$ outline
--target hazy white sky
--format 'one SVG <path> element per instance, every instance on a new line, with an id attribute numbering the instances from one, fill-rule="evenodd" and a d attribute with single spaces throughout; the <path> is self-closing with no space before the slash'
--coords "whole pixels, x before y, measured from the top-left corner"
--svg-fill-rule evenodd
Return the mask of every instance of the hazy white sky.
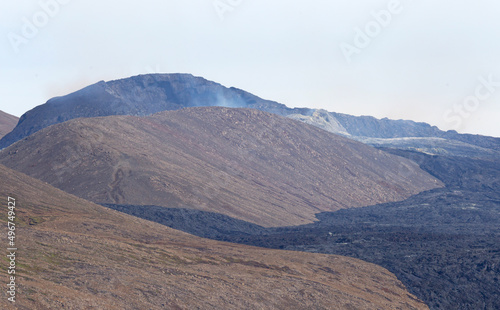
<path id="1" fill-rule="evenodd" d="M 464 1 L 408 0 L 312 0 L 308 1 L 288 0 L 145 0 L 141 1 L 71 0 L 0 0 L 0 109 L 17 116 L 55 96 L 64 95 L 100 80 L 109 80 L 147 73 L 191 73 L 225 85 L 238 87 L 266 99 L 274 100 L 292 107 L 310 107 L 351 114 L 424 121 L 445 129 L 500 136 L 500 17 L 500 2 L 491 0 Z"/>

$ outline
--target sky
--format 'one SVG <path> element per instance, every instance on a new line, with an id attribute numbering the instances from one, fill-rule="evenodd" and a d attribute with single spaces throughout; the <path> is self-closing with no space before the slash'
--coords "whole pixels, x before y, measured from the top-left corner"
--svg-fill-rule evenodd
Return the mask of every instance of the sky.
<path id="1" fill-rule="evenodd" d="M 500 17 L 500 2 L 491 0 L 464 1 L 406 0 L 309 0 L 163 0 L 159 1 L 101 0 L 0 0 L 0 110 L 18 116 L 53 97 L 67 94 L 102 80 L 108 81 L 146 73 L 190 73 L 222 84 L 243 89 L 265 99 L 277 101 L 291 107 L 306 107 L 357 115 L 370 115 L 378 118 L 405 119 L 429 123 L 441 129 L 500 137 Z"/>

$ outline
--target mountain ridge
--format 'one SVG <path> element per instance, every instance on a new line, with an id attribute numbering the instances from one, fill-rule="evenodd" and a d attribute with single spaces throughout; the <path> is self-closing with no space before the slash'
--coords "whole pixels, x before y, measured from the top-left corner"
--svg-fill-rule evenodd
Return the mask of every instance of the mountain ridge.
<path id="1" fill-rule="evenodd" d="M 72 119 L 83 117 L 94 117 L 116 115 L 135 115 L 139 116 L 150 115 L 158 112 L 172 110 L 187 107 L 225 105 L 229 107 L 253 107 L 266 109 L 270 106 L 277 111 L 287 108 L 283 105 L 271 101 L 265 100 L 237 88 L 227 88 L 215 82 L 209 81 L 201 77 L 196 77 L 189 74 L 153 74 L 149 75 L 141 75 L 107 82 L 101 81 L 64 96 L 57 97 L 50 99 L 44 104 L 36 107 L 22 115 L 16 128 L 9 134 L 0 140 L 0 148 L 4 148 L 13 143 L 45 127 Z"/>
<path id="2" fill-rule="evenodd" d="M 329 131 L 375 147 L 390 147 L 422 152 L 434 155 L 446 155 L 479 158 L 483 157 L 500 159 L 500 138 L 469 134 L 461 134 L 453 130 L 443 131 L 437 127 L 426 123 L 409 120 L 393 120 L 386 118 L 378 119 L 372 116 L 354 116 L 346 114 L 321 110 L 315 110 L 308 114 L 292 114 L 287 117 L 302 121 Z M 398 144 L 396 139 L 415 138 L 413 143 Z M 465 149 L 457 153 L 456 144 L 461 144 Z M 425 145 L 418 143 L 427 138 Z"/>
<path id="3" fill-rule="evenodd" d="M 308 223 L 315 220 L 315 213 L 362 206 L 379 202 L 400 200 L 422 191 L 442 186 L 440 182 L 423 171 L 413 162 L 300 122 L 270 113 L 252 109 L 209 107 L 199 107 L 157 113 L 151 116 L 112 116 L 97 118 L 81 118 L 48 127 L 7 148 L 0 152 L 0 163 L 19 170 L 71 193 L 97 203 L 154 205 L 167 207 L 188 208 L 216 212 L 265 226 L 283 226 Z"/>
<path id="4" fill-rule="evenodd" d="M 266 100 L 240 89 L 233 87 L 226 87 L 218 83 L 188 74 L 147 74 L 107 82 L 101 81 L 67 95 L 53 98 L 25 113 L 14 130 L 0 140 L 0 150 L 21 139 L 45 127 L 79 117 L 93 117 L 115 115 L 148 115 L 163 111 L 200 106 L 218 106 L 251 108 L 297 119 L 338 134 L 379 147 L 394 146 L 394 141 L 384 141 L 388 139 L 410 137 L 442 138 L 442 141 L 433 141 L 432 147 L 420 148 L 418 144 L 401 146 L 401 149 L 422 151 L 431 154 L 454 155 L 456 141 L 468 144 L 472 152 L 462 152 L 461 156 L 470 157 L 492 157 L 500 158 L 500 138 L 458 133 L 454 131 L 443 131 L 426 123 L 403 120 L 378 119 L 371 116 L 358 116 L 307 108 L 290 108 L 278 102 Z M 375 137 L 380 141 L 369 141 Z M 482 153 L 481 148 L 490 150 Z"/>

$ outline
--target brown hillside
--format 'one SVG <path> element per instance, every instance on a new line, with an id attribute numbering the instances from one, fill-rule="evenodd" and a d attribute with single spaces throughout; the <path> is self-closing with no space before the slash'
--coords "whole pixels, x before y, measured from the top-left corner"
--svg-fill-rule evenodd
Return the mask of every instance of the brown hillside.
<path id="1" fill-rule="evenodd" d="M 192 208 L 220 213 L 264 226 L 279 226 L 304 224 L 315 220 L 315 213 L 403 199 L 418 192 L 441 186 L 440 182 L 421 170 L 414 162 L 392 155 L 300 122 L 256 110 L 212 107 L 208 108 L 193 108 L 159 113 L 149 117 L 117 116 L 73 120 L 47 128 L 11 146 L 0 153 L 0 163 L 47 182 L 65 191 L 94 202 Z"/>
<path id="2" fill-rule="evenodd" d="M 19 119 L 18 117 L 11 115 L 2 111 L 0 111 L 0 139 L 8 133 L 12 131 L 17 124 Z"/>
<path id="3" fill-rule="evenodd" d="M 13 170 L 0 166 L 0 198 L 4 207 L 0 217 L 0 224 L 6 229 L 8 195 L 16 198 L 16 277 L 17 291 L 15 308 L 7 301 L 6 286 L 8 260 L 4 257 L 0 263 L 1 277 L 4 282 L 0 300 L 1 309 L 182 309 L 428 309 L 425 305 L 409 294 L 395 276 L 379 266 L 345 257 L 254 248 L 198 238 L 157 224 L 113 211 L 68 194 Z"/>

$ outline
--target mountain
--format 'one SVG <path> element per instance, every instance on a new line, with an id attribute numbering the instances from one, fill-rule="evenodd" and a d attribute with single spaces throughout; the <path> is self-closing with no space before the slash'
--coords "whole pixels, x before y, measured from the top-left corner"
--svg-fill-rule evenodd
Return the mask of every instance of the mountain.
<path id="1" fill-rule="evenodd" d="M 107 209 L 61 191 L 47 184 L 0 165 L 0 195 L 5 203 L 15 200 L 16 271 L 15 275 L 16 293 L 16 306 L 7 300 L 5 290 L 0 303 L 1 309 L 194 309 L 376 309 L 429 309 L 424 304 L 409 293 L 395 276 L 381 267 L 358 260 L 339 256 L 262 249 L 202 239 L 150 222 Z M 4 258 L 0 267 L 2 278 L 7 279 L 7 262 Z M 7 210 L 0 217 L 3 228 L 7 226 Z"/>
<path id="2" fill-rule="evenodd" d="M 432 155 L 460 156 L 464 157 L 481 158 L 500 159 L 500 138 L 468 134 L 460 134 L 455 131 L 442 131 L 435 127 L 425 123 L 406 120 L 377 119 L 370 116 L 355 116 L 321 110 L 312 110 L 307 113 L 295 113 L 286 115 L 291 118 L 302 121 L 330 132 L 342 135 L 354 140 L 376 147 L 394 148 L 422 152 Z"/>
<path id="3" fill-rule="evenodd" d="M 135 115 L 139 116 L 150 115 L 161 111 L 174 110 L 187 107 L 208 106 L 243 107 L 254 108 L 280 114 L 292 110 L 281 104 L 263 99 L 241 90 L 234 88 L 228 88 L 200 77 L 196 77 L 189 74 L 149 74 L 118 80 L 106 82 L 102 81 L 65 96 L 50 99 L 45 104 L 38 106 L 22 115 L 18 125 L 11 133 L 0 140 L 0 149 L 5 147 L 48 126 L 76 118 L 118 115 Z"/>
<path id="4" fill-rule="evenodd" d="M 424 172 L 412 161 L 390 154 L 294 120 L 257 110 L 214 107 L 205 107 L 163 112 L 146 117 L 126 116 L 114 116 L 98 118 L 81 118 L 48 127 L 5 149 L 0 154 L 0 163 L 35 177 L 65 191 L 97 203 L 144 205 L 194 209 L 215 212 L 263 226 L 284 226 L 314 222 L 316 213 L 404 199 L 422 191 L 442 186 L 441 182 Z"/>
<path id="5" fill-rule="evenodd" d="M 0 139 L 15 128 L 17 123 L 18 123 L 19 118 L 15 116 L 9 114 L 2 111 L 0 111 Z"/>
<path id="6" fill-rule="evenodd" d="M 428 124 L 405 120 L 376 119 L 370 116 L 357 116 L 306 108 L 291 108 L 276 102 L 262 99 L 245 91 L 232 87 L 228 88 L 220 84 L 187 74 L 147 74 L 106 82 L 102 81 L 65 96 L 53 98 L 22 115 L 18 124 L 14 130 L 0 140 L 0 149 L 4 148 L 48 126 L 76 118 L 116 115 L 134 115 L 139 116 L 150 115 L 161 111 L 181 109 L 186 107 L 215 106 L 252 108 L 300 120 L 324 129 L 376 147 L 396 147 L 400 149 L 420 151 L 430 154 L 486 158 L 500 158 L 500 138 L 466 134 L 460 134 L 454 131 L 442 131 Z"/>

